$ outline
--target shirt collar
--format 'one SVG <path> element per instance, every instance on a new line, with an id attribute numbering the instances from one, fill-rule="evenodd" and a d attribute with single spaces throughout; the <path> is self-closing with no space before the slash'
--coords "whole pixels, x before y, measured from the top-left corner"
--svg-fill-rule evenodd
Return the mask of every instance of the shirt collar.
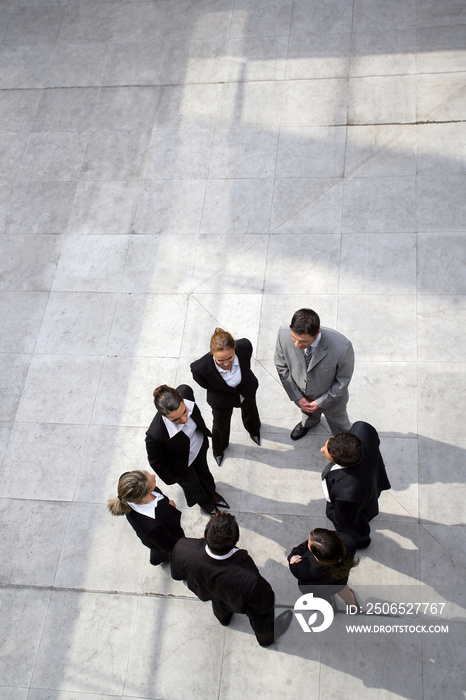
<path id="1" fill-rule="evenodd" d="M 165 416 L 161 416 L 164 423 L 170 438 L 172 438 L 180 432 L 186 424 L 182 424 L 176 425 Z M 188 409 L 188 419 L 190 418 L 196 403 L 187 399 L 183 399 L 184 402 Z"/>
<path id="2" fill-rule="evenodd" d="M 217 555 L 213 553 L 212 553 L 207 544 L 205 546 L 205 550 L 208 555 L 212 558 L 218 560 L 223 560 L 228 558 L 232 556 L 238 549 L 237 547 L 233 547 L 227 554 L 223 555 Z"/>
<path id="3" fill-rule="evenodd" d="M 158 502 L 164 498 L 163 494 L 156 491 L 150 492 L 155 496 L 154 500 L 147 503 L 134 503 L 127 501 L 127 503 L 131 508 L 133 510 L 147 516 L 155 518 L 155 510 L 158 504 Z"/>

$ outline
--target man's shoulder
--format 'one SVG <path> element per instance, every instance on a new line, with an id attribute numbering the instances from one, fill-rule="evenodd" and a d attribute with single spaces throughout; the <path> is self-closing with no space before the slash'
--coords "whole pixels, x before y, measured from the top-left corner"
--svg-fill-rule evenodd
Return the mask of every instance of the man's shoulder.
<path id="1" fill-rule="evenodd" d="M 278 335 L 278 339 L 283 343 L 287 341 L 293 345 L 294 347 L 294 343 L 292 341 L 290 329 L 289 325 L 283 325 L 279 328 Z"/>
<path id="2" fill-rule="evenodd" d="M 364 421 L 357 421 L 350 428 L 349 432 L 355 435 L 361 439 L 371 439 L 375 440 L 379 443 L 379 438 L 378 433 L 374 426 Z"/>
<path id="3" fill-rule="evenodd" d="M 188 553 L 194 551 L 198 552 L 204 550 L 205 544 L 204 538 L 187 538 L 185 537 L 178 540 L 173 549 L 173 553 Z"/>
<path id="4" fill-rule="evenodd" d="M 322 340 L 331 344 L 347 345 L 350 344 L 350 340 L 340 332 L 326 327 L 321 327 Z"/>

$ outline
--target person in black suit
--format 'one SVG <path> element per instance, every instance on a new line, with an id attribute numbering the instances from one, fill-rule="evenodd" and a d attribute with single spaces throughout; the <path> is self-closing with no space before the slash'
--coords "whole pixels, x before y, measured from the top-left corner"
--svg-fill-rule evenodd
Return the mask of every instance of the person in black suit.
<path id="1" fill-rule="evenodd" d="M 290 571 L 298 580 L 298 587 L 302 593 L 312 593 L 331 602 L 335 606 L 333 596 L 337 593 L 347 605 L 356 605 L 355 595 L 347 585 L 350 570 L 358 564 L 359 560 L 355 559 L 356 543 L 347 533 L 338 533 L 322 528 L 317 528 L 310 532 L 308 540 L 293 548 L 288 557 Z"/>
<path id="2" fill-rule="evenodd" d="M 235 341 L 230 333 L 220 328 L 216 328 L 210 343 L 210 352 L 191 364 L 191 372 L 196 382 L 207 391 L 207 402 L 211 406 L 213 415 L 212 440 L 213 453 L 218 465 L 221 466 L 225 451 L 229 444 L 231 416 L 234 407 L 240 407 L 243 424 L 253 441 L 260 446 L 260 429 L 261 425 L 255 397 L 259 382 L 251 370 L 252 343 L 246 338 Z"/>
<path id="3" fill-rule="evenodd" d="M 358 421 L 352 425 L 348 433 L 340 433 L 329 439 L 321 450 L 330 463 L 322 473 L 322 483 L 327 502 L 326 515 L 333 523 L 338 533 L 347 533 L 355 539 L 358 548 L 365 548 L 371 543 L 369 522 L 379 513 L 378 501 L 381 491 L 390 489 L 390 484 L 387 476 L 383 459 L 379 449 L 380 440 L 376 429 L 366 422 Z"/>
<path id="4" fill-rule="evenodd" d="M 223 626 L 228 626 L 234 613 L 243 613 L 247 615 L 258 642 L 261 646 L 268 647 L 288 629 L 292 616 L 291 611 L 286 612 L 274 619 L 274 608 L 275 596 L 270 584 L 262 577 L 247 551 L 236 547 L 239 537 L 239 529 L 233 514 L 221 513 L 212 517 L 207 524 L 203 539 L 186 538 L 178 541 L 174 548 L 171 563 L 172 577 L 176 580 L 186 580 L 189 588 L 202 601 L 211 601 L 214 615 Z"/>
<path id="5" fill-rule="evenodd" d="M 216 490 L 215 482 L 208 466 L 206 456 L 208 445 L 208 437 L 212 435 L 206 426 L 199 409 L 195 403 L 192 389 L 187 385 L 181 385 L 174 389 L 166 385 L 161 385 L 153 392 L 154 400 L 157 412 L 146 434 L 146 447 L 149 463 L 156 474 L 167 484 L 178 483 L 183 489 L 188 507 L 199 504 L 204 513 L 210 515 L 218 512 L 217 506 L 229 508 L 228 504 Z"/>
<path id="6" fill-rule="evenodd" d="M 118 484 L 118 496 L 108 500 L 108 508 L 112 515 L 119 516 L 125 515 L 128 521 L 144 545 L 150 549 L 150 564 L 155 565 L 168 561 L 174 546 L 179 539 L 185 536 L 180 523 L 181 515 L 174 502 L 166 497 L 156 485 L 155 475 L 143 470 L 135 470 L 121 475 Z"/>

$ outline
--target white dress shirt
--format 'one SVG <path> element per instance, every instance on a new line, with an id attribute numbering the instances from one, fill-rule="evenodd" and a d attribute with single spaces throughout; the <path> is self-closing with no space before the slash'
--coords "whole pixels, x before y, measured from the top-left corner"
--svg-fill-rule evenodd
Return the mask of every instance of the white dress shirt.
<path id="1" fill-rule="evenodd" d="M 224 369 L 218 365 L 214 357 L 213 358 L 214 364 L 217 370 L 221 375 L 224 380 L 229 386 L 233 388 L 239 385 L 242 379 L 242 375 L 238 357 L 235 353 L 235 356 L 231 370 Z M 244 398 L 240 393 L 240 402 L 243 402 Z"/>
<path id="2" fill-rule="evenodd" d="M 151 492 L 155 497 L 155 499 L 147 503 L 137 503 L 127 502 L 130 507 L 134 510 L 146 516 L 155 519 L 156 517 L 155 512 L 158 502 L 165 497 L 156 491 Z"/>
<path id="3" fill-rule="evenodd" d="M 167 429 L 170 438 L 172 438 L 182 430 L 188 437 L 190 441 L 190 448 L 189 452 L 188 465 L 191 465 L 198 455 L 204 441 L 204 434 L 198 428 L 191 416 L 195 405 L 195 402 L 185 399 L 183 400 L 188 409 L 188 421 L 184 424 L 175 424 L 165 416 L 162 416 L 163 421 Z"/>
<path id="4" fill-rule="evenodd" d="M 323 479 L 322 480 L 322 486 L 325 498 L 326 498 L 327 502 L 331 502 L 329 495 L 328 486 L 327 488 L 326 478 L 325 478 Z M 334 470 L 340 469 L 344 469 L 345 468 L 341 466 L 336 464 L 334 464 L 331 468 L 329 473 Z"/>

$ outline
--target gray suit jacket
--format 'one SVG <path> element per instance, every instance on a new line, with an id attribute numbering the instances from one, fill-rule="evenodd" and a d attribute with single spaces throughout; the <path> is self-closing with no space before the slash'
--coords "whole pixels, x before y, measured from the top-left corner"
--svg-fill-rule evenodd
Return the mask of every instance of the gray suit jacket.
<path id="1" fill-rule="evenodd" d="M 274 361 L 281 381 L 290 399 L 295 402 L 304 396 L 316 401 L 319 407 L 324 411 L 335 407 L 338 402 L 347 403 L 348 399 L 348 386 L 352 376 L 354 367 L 354 353 L 352 345 L 348 339 L 337 331 L 326 328 L 321 328 L 321 339 L 313 356 L 309 372 L 307 369 L 303 351 L 296 348 L 292 339 L 289 326 L 282 326 L 279 331 L 275 352 Z"/>

